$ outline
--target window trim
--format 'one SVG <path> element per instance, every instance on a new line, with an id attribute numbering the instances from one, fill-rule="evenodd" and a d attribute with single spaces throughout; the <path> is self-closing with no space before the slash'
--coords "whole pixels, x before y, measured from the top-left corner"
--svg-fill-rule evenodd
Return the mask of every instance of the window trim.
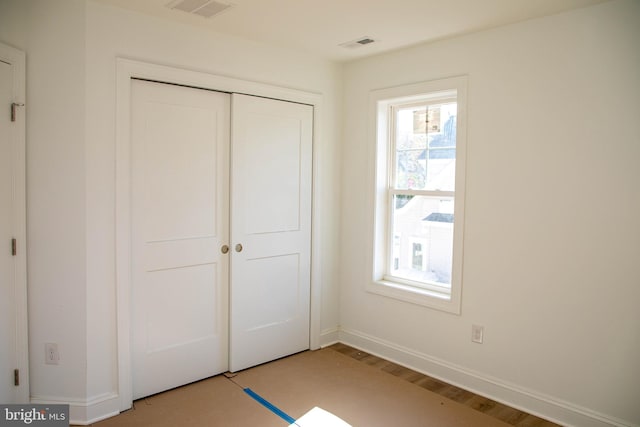
<path id="1" fill-rule="evenodd" d="M 369 97 L 371 125 L 369 138 L 375 148 L 372 154 L 374 185 L 372 193 L 373 221 L 371 233 L 373 240 L 370 264 L 371 280 L 367 281 L 366 290 L 372 293 L 416 304 L 459 315 L 461 311 L 465 189 L 466 147 L 467 75 L 454 77 L 371 91 Z M 454 204 L 454 225 L 452 278 L 450 291 L 440 287 L 387 276 L 388 248 L 393 238 L 389 229 L 390 200 L 394 192 L 389 190 L 390 175 L 394 169 L 390 146 L 392 128 L 390 124 L 394 119 L 390 113 L 392 104 L 407 104 L 414 101 L 450 99 L 453 95 L 456 99 L 458 105 L 456 129 L 456 178 Z"/>

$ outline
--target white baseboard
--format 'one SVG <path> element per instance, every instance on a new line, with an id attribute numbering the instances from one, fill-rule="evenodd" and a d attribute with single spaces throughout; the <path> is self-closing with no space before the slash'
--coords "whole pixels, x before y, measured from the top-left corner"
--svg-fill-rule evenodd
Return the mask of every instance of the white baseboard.
<path id="1" fill-rule="evenodd" d="M 33 395 L 30 400 L 33 404 L 69 404 L 69 412 L 70 424 L 75 425 L 88 425 L 119 414 L 120 399 L 117 393 L 107 393 L 87 399 L 67 398 L 62 397 L 42 396 Z"/>
<path id="2" fill-rule="evenodd" d="M 333 328 L 327 329 L 322 331 L 320 337 L 320 347 L 323 348 L 335 344 L 339 341 L 339 328 Z"/>
<path id="3" fill-rule="evenodd" d="M 343 343 L 359 349 L 459 387 L 502 403 L 567 427 L 640 427 L 640 425 L 601 413 L 540 393 L 473 371 L 419 352 L 358 331 L 341 328 L 338 332 L 338 340 Z"/>

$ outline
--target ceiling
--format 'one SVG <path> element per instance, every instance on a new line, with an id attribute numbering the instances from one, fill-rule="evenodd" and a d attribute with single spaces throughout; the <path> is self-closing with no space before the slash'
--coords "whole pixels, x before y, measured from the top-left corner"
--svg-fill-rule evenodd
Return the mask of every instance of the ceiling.
<path id="1" fill-rule="evenodd" d="M 331 60 L 346 61 L 376 54 L 424 42 L 432 41 L 548 15 L 603 2 L 608 0 L 336 0 L 216 0 L 233 6 L 210 18 L 168 8 L 167 4 L 175 4 L 178 0 L 93 0 L 102 3 L 109 4 L 174 21 L 205 28 L 211 31 L 287 48 L 300 50 Z M 369 36 L 376 42 L 350 49 L 339 45 Z"/>

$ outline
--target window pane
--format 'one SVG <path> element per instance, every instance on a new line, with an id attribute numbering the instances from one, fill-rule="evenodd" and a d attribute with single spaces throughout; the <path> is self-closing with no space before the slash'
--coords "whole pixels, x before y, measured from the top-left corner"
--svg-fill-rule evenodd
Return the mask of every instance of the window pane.
<path id="1" fill-rule="evenodd" d="M 450 287 L 451 283 L 453 236 L 453 213 L 454 203 L 453 198 L 446 198 L 404 195 L 395 195 L 393 202 L 393 243 L 390 275 L 398 278 Z"/>
<path id="2" fill-rule="evenodd" d="M 455 191 L 456 124 L 457 114 L 457 103 L 445 103 L 436 105 L 422 106 L 400 107 L 395 110 L 395 189 L 401 189 Z"/>

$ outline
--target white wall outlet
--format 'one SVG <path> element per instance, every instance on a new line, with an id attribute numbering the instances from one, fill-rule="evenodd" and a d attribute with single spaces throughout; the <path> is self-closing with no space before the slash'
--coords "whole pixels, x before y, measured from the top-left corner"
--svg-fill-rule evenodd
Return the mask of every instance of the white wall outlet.
<path id="1" fill-rule="evenodd" d="M 471 341 L 477 343 L 482 344 L 483 342 L 484 327 L 479 325 L 472 325 L 472 332 Z"/>
<path id="2" fill-rule="evenodd" d="M 58 345 L 55 343 L 45 343 L 45 363 L 52 365 L 58 365 L 60 359 L 58 349 Z"/>

